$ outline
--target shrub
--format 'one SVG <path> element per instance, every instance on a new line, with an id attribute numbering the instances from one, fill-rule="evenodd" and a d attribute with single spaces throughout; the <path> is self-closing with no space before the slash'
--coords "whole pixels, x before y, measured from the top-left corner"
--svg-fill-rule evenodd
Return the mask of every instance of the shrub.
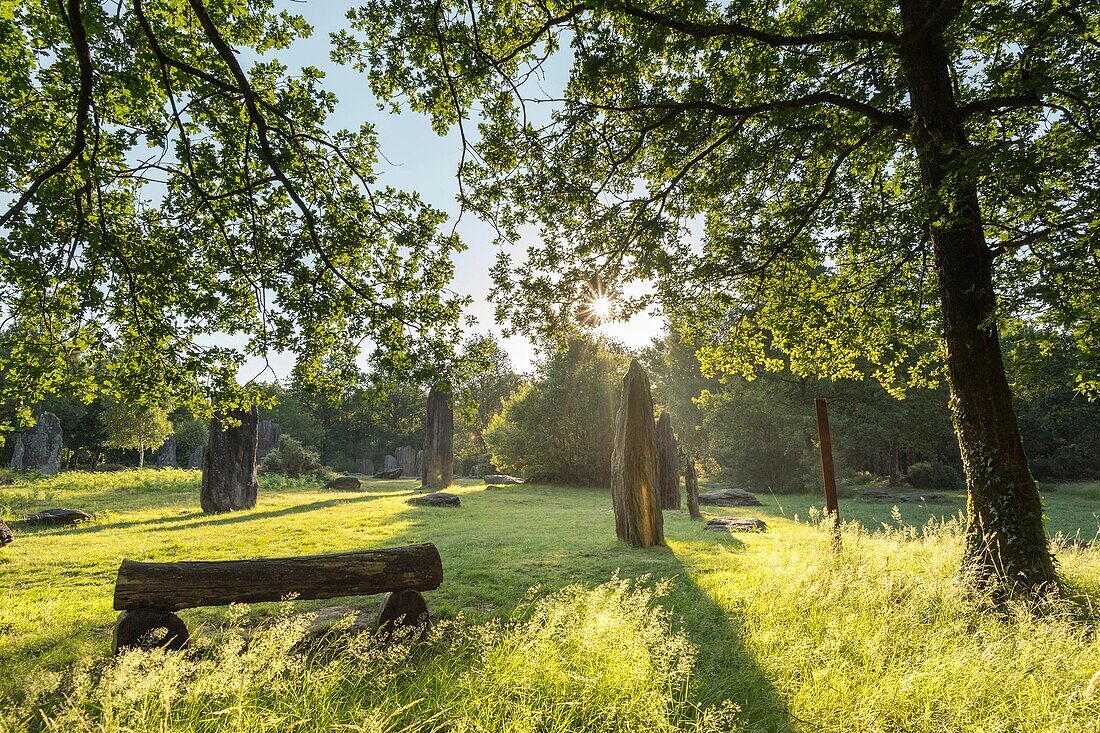
<path id="1" fill-rule="evenodd" d="M 491 452 L 491 463 L 504 472 L 521 476 L 533 481 L 585 485 L 610 485 L 610 467 L 614 436 L 614 417 L 619 401 L 622 375 L 626 368 L 626 359 L 603 342 L 578 339 L 569 343 L 566 350 L 552 354 L 539 364 L 534 381 L 523 386 L 505 400 L 502 410 L 490 420 L 484 435 Z"/>
<path id="2" fill-rule="evenodd" d="M 959 473 L 952 467 L 940 462 L 918 462 L 910 466 L 906 477 L 909 484 L 915 488 L 924 489 L 958 489 L 963 488 L 963 481 Z"/>
<path id="3" fill-rule="evenodd" d="M 266 472 L 284 475 L 290 478 L 297 478 L 316 471 L 322 468 L 318 452 L 304 446 L 301 442 L 290 436 L 284 435 L 281 440 L 279 447 L 271 451 L 263 460 L 260 469 Z"/>

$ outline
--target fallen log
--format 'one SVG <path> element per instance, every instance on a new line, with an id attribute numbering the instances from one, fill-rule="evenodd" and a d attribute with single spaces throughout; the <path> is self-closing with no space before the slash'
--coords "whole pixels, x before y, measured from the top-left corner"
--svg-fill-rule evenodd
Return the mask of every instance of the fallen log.
<path id="1" fill-rule="evenodd" d="M 438 588 L 443 579 L 441 558 L 434 544 L 426 543 L 403 547 L 309 556 L 231 561 L 203 561 L 164 563 L 149 563 L 124 560 L 119 568 L 114 597 L 114 609 L 119 611 L 145 608 L 172 611 L 188 608 L 281 600 L 291 594 L 298 600 L 324 599 L 343 596 L 368 595 L 407 590 L 423 591 Z"/>

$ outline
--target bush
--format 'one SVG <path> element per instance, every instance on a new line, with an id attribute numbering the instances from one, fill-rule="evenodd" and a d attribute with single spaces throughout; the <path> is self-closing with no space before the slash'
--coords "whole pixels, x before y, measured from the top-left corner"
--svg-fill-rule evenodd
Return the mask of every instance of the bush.
<path id="1" fill-rule="evenodd" d="M 608 486 L 614 435 L 614 418 L 620 397 L 621 379 L 626 367 L 626 358 L 601 341 L 576 339 L 563 351 L 552 354 L 539 364 L 534 381 L 523 386 L 505 400 L 501 411 L 491 419 L 484 435 L 491 452 L 490 462 L 504 472 L 539 482 Z"/>
<path id="2" fill-rule="evenodd" d="M 908 483 L 915 488 L 924 489 L 961 489 L 965 485 L 959 473 L 952 467 L 940 462 L 918 462 L 910 466 L 906 478 Z"/>
<path id="3" fill-rule="evenodd" d="M 262 471 L 284 475 L 290 478 L 297 478 L 321 469 L 320 457 L 317 451 L 308 448 L 291 436 L 283 435 L 279 447 L 271 451 L 263 460 L 261 464 Z"/>

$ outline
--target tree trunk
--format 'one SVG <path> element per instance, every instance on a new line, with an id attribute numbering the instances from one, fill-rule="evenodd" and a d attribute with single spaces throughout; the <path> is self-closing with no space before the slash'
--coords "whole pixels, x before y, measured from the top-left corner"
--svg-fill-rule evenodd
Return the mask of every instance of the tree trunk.
<path id="1" fill-rule="evenodd" d="M 256 467 L 256 458 L 258 442 L 258 411 L 254 405 L 250 411 L 235 410 L 230 415 L 241 423 L 238 427 L 224 429 L 220 418 L 216 416 L 211 420 L 208 445 L 203 453 L 203 468 L 200 501 L 203 512 L 216 513 L 253 508 L 256 502 L 258 489 Z"/>
<path id="2" fill-rule="evenodd" d="M 656 449 L 656 432 L 653 415 L 654 409 L 647 374 L 635 359 L 624 378 L 620 405 L 616 417 L 616 433 L 612 459 L 612 497 L 618 538 L 637 547 L 646 547 L 663 544 L 663 518 L 660 506 Z"/>
<path id="3" fill-rule="evenodd" d="M 1042 506 L 1037 486 L 1029 470 L 1003 364 L 996 321 L 996 297 L 993 284 L 993 255 L 985 240 L 975 173 L 967 160 L 967 139 L 953 91 L 950 60 L 942 34 L 944 18 L 934 16 L 941 4 L 935 0 L 899 0 L 906 35 L 901 54 L 914 114 L 913 135 L 925 189 L 931 206 L 930 226 L 941 303 L 953 418 L 967 480 L 968 498 L 964 572 L 975 584 L 1039 589 L 1057 580 L 1042 521 Z"/>
<path id="4" fill-rule="evenodd" d="M 699 520 L 704 519 L 699 508 L 698 485 L 698 479 L 695 458 L 693 455 L 685 455 L 684 476 L 688 509 L 690 518 L 694 520 Z"/>
<path id="5" fill-rule="evenodd" d="M 657 421 L 656 430 L 656 437 L 660 502 L 662 509 L 680 509 L 681 505 L 677 443 L 672 428 L 670 414 L 665 410 Z"/>
<path id="6" fill-rule="evenodd" d="M 144 458 L 145 450 L 143 442 L 139 442 L 139 469 L 144 468 Z"/>
<path id="7" fill-rule="evenodd" d="M 186 608 L 281 600 L 292 593 L 297 600 L 312 600 L 354 595 L 366 595 L 403 590 L 431 590 L 440 586 L 443 576 L 440 554 L 432 543 L 409 546 L 321 555 L 229 561 L 207 561 L 156 563 L 137 562 L 126 559 L 119 568 L 114 597 L 114 610 L 145 608 L 174 611 Z"/>
<path id="8" fill-rule="evenodd" d="M 454 424 L 453 411 L 450 405 L 451 393 L 432 386 L 427 398 L 423 454 L 421 471 L 422 487 L 426 489 L 442 489 L 450 486 L 453 480 L 453 442 Z"/>

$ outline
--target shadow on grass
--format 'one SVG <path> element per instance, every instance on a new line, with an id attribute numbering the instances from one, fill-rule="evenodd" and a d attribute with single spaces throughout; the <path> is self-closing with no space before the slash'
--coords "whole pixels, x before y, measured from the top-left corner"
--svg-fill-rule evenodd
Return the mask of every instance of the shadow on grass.
<path id="1" fill-rule="evenodd" d="M 179 531 L 214 525 L 228 525 L 257 520 L 269 519 L 310 512 L 347 504 L 357 504 L 377 500 L 387 495 L 368 495 L 350 494 L 336 498 L 264 511 L 244 510 L 215 514 L 207 514 L 200 510 L 189 511 L 183 514 L 167 517 L 116 522 L 111 521 L 89 522 L 69 528 L 50 527 L 39 525 L 27 525 L 27 527 L 42 530 L 53 530 L 64 529 L 73 534 L 88 534 L 101 531 L 143 527 L 160 531 Z"/>
<path id="2" fill-rule="evenodd" d="M 392 536 L 393 544 L 434 541 L 443 557 L 445 585 L 425 595 L 434 614 L 455 596 L 455 584 L 475 585 L 461 589 L 464 604 L 473 602 L 470 597 L 509 599 L 493 609 L 495 617 L 507 618 L 528 588 L 537 585 L 546 593 L 570 584 L 595 585 L 606 581 L 615 573 L 624 578 L 648 577 L 651 585 L 670 578 L 669 595 L 664 601 L 698 652 L 694 672 L 694 700 L 704 706 L 716 706 L 729 699 L 741 708 L 746 730 L 795 733 L 786 703 L 744 642 L 745 633 L 737 614 L 722 608 L 696 580 L 703 568 L 692 569 L 669 547 L 636 549 L 616 540 L 612 513 L 594 535 L 578 537 L 575 517 L 547 510 L 547 486 L 462 494 L 463 507 L 455 510 L 410 507 L 403 517 L 415 516 L 420 531 Z M 686 521 L 686 515 L 666 522 L 666 535 L 674 544 L 691 543 L 698 552 L 719 551 L 738 553 L 748 550 L 746 543 L 728 534 L 703 532 L 702 523 Z M 449 571 L 449 564 L 476 547 L 487 566 L 484 572 L 464 566 Z M 525 510 L 529 521 L 537 521 L 548 542 L 535 543 L 529 529 L 512 518 L 515 509 Z M 476 537 L 464 537 L 449 531 L 452 524 L 470 527 L 475 517 L 480 531 Z M 429 536 L 424 537 L 424 525 L 429 525 Z"/>

